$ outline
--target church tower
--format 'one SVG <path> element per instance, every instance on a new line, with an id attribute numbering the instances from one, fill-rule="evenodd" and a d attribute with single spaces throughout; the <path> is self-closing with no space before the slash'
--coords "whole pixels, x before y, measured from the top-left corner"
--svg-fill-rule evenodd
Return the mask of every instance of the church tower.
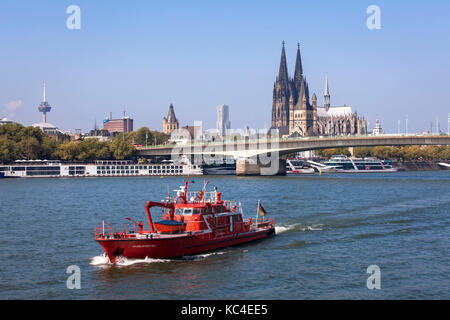
<path id="1" fill-rule="evenodd" d="M 318 131 L 318 127 L 317 110 L 317 97 L 315 93 L 313 93 L 312 100 L 312 133 L 313 135 L 317 135 Z"/>
<path id="2" fill-rule="evenodd" d="M 165 116 L 163 119 L 163 132 L 166 134 L 171 134 L 173 131 L 178 130 L 179 126 L 179 123 L 175 115 L 173 106 L 174 105 L 170 104 L 169 110 L 167 118 Z"/>
<path id="3" fill-rule="evenodd" d="M 351 106 L 331 107 L 328 77 L 326 77 L 323 99 L 323 107 L 318 107 L 317 94 L 313 94 L 312 99 L 310 104 L 309 86 L 304 74 L 299 43 L 298 42 L 294 78 L 289 78 L 287 67 L 284 41 L 283 40 L 279 73 L 274 84 L 273 93 L 272 120 L 272 129 L 278 129 L 281 135 L 294 137 L 299 136 L 365 134 L 367 131 L 367 123 L 365 119 L 358 117 L 357 113 L 352 111 Z"/>
<path id="4" fill-rule="evenodd" d="M 328 82 L 328 78 L 326 75 L 326 80 L 324 96 L 324 107 L 326 111 L 328 111 L 330 107 L 330 96 Z"/>
<path id="5" fill-rule="evenodd" d="M 295 92 L 294 96 L 295 104 L 297 103 L 299 98 L 302 99 L 302 97 L 299 97 L 298 94 L 300 90 L 303 78 L 303 71 L 301 59 L 300 48 L 300 42 L 296 45 L 298 46 L 297 51 L 296 61 L 294 79 L 293 86 L 294 84 L 294 92 Z"/>
<path id="6" fill-rule="evenodd" d="M 285 47 L 285 43 L 283 40 L 282 44 L 282 48 L 281 59 L 280 63 L 279 74 L 274 84 L 273 93 L 272 121 L 271 128 L 278 129 L 281 134 L 287 134 L 289 131 L 289 111 L 290 113 L 289 105 L 291 93 L 291 82 L 288 76 L 287 64 L 286 60 Z"/>

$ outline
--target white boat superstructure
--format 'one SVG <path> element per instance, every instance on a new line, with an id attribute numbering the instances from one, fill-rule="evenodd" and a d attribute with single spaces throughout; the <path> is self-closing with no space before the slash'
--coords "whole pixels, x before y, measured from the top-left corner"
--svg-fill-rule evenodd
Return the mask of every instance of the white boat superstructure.
<path id="1" fill-rule="evenodd" d="M 314 174 L 315 172 L 314 168 L 304 167 L 303 165 L 303 161 L 299 160 L 291 160 L 287 159 L 286 162 L 287 163 L 286 170 L 286 174 L 289 175 L 308 174 Z"/>
<path id="2" fill-rule="evenodd" d="M 393 167 L 390 161 L 380 160 L 376 158 L 371 157 L 363 158 L 354 158 L 348 157 L 344 155 L 335 155 L 328 161 L 324 163 L 328 169 L 328 172 L 355 173 L 370 173 L 393 172 L 397 172 L 397 168 Z"/>
<path id="3" fill-rule="evenodd" d="M 182 161 L 177 163 L 170 160 L 159 163 L 134 163 L 130 161 L 119 161 L 99 160 L 92 163 L 85 164 L 71 163 L 68 164 L 50 160 L 33 160 L 29 161 L 17 161 L 13 164 L 9 165 L 0 165 L 0 176 L 7 178 L 37 178 L 48 177 L 52 178 L 71 177 L 112 177 L 135 176 L 151 176 L 202 175 L 203 173 L 201 166 L 192 164 L 186 161 Z"/>

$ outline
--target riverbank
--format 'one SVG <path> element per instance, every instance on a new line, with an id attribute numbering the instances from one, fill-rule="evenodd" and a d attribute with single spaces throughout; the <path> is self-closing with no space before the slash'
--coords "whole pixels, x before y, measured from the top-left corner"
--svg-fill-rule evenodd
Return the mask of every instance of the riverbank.
<path id="1" fill-rule="evenodd" d="M 411 160 L 409 161 L 393 161 L 393 166 L 398 168 L 401 171 L 430 171 L 449 170 L 448 166 L 447 168 L 438 164 L 438 163 L 443 161 L 431 160 Z"/>

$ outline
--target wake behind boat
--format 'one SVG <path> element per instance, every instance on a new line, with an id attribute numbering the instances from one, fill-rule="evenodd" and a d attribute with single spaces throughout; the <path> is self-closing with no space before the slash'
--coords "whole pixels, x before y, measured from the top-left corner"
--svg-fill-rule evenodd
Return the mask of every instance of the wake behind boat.
<path id="1" fill-rule="evenodd" d="M 184 185 L 177 191 L 177 196 L 173 198 L 169 195 L 165 201 L 157 202 L 148 201 L 145 207 L 147 215 L 147 229 L 144 221 L 135 221 L 129 218 L 126 219 L 133 223 L 133 228 L 129 230 L 127 226 L 123 229 L 115 228 L 103 221 L 102 227 L 95 228 L 95 239 L 103 248 L 111 263 L 115 263 L 118 257 L 137 259 L 143 259 L 147 258 L 160 259 L 172 258 L 202 253 L 226 247 L 245 243 L 266 238 L 275 234 L 274 219 L 264 219 L 266 213 L 262 205 L 258 203 L 258 212 L 264 218 L 247 219 L 243 218 L 242 206 L 234 201 L 221 199 L 221 193 L 217 192 L 217 188 L 212 192 L 206 192 L 206 183 L 201 191 L 195 192 L 187 192 L 189 177 Z M 154 207 L 162 208 L 162 220 L 153 222 L 150 210 Z"/>

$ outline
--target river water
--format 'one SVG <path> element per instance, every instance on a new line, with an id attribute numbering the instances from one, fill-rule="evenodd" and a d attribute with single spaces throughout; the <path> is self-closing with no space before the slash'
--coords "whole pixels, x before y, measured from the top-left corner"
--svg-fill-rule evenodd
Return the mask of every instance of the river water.
<path id="1" fill-rule="evenodd" d="M 259 198 L 270 218 L 276 218 L 276 236 L 259 242 L 175 260 L 125 260 L 114 266 L 107 264 L 100 247 L 94 240 L 94 227 L 100 226 L 103 219 L 109 222 L 125 222 L 125 217 L 145 220 L 144 204 L 148 200 L 160 201 L 167 195 L 167 188 L 176 189 L 185 182 L 183 177 L 82 178 L 78 179 L 0 179 L 0 299 L 418 299 L 450 299 L 450 171 L 430 172 L 405 172 L 377 174 L 328 174 L 306 177 L 195 177 L 191 188 L 200 189 L 205 178 L 223 194 L 223 198 L 241 201 L 247 218 L 254 217 Z M 77 265 L 81 272 L 81 288 L 70 290 L 66 285 L 68 266 Z M 379 266 L 381 289 L 368 290 L 367 284 L 369 265 Z"/>

